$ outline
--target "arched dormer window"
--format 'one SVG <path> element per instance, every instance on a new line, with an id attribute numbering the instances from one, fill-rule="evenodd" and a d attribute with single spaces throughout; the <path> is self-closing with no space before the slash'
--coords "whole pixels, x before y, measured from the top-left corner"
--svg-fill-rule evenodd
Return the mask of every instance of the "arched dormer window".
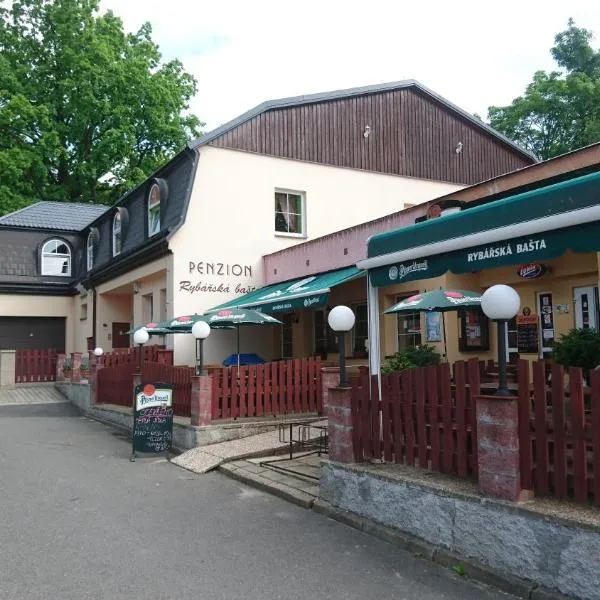
<path id="1" fill-rule="evenodd" d="M 159 183 L 156 182 L 151 185 L 148 195 L 147 209 L 148 213 L 148 237 L 151 237 L 160 231 L 160 219 L 161 197 L 161 191 Z"/>
<path id="2" fill-rule="evenodd" d="M 59 239 L 51 239 L 43 244 L 41 256 L 41 271 L 42 275 L 55 276 L 71 276 L 71 250 L 67 243 Z"/>
<path id="3" fill-rule="evenodd" d="M 117 256 L 121 253 L 122 245 L 122 223 L 121 214 L 118 210 L 113 217 L 112 230 L 112 251 L 113 257 Z"/>
<path id="4" fill-rule="evenodd" d="M 92 271 L 94 264 L 94 241 L 93 232 L 89 232 L 87 239 L 86 249 L 87 265 L 87 271 Z"/>

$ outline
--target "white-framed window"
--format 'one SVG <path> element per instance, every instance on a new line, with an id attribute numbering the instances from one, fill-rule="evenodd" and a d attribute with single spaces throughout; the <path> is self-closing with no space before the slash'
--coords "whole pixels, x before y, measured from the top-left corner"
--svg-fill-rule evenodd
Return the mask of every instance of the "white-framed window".
<path id="1" fill-rule="evenodd" d="M 90 271 L 93 269 L 94 263 L 94 238 L 92 233 L 90 232 L 87 238 L 86 248 L 87 266 L 87 270 Z"/>
<path id="2" fill-rule="evenodd" d="M 301 192 L 279 190 L 275 190 L 275 235 L 286 235 L 298 237 L 306 237 L 306 209 L 305 194 Z"/>
<path id="3" fill-rule="evenodd" d="M 155 182 L 151 187 L 148 196 L 148 238 L 156 234 L 160 231 L 160 213 L 161 199 L 160 186 Z"/>
<path id="4" fill-rule="evenodd" d="M 41 265 L 41 271 L 42 275 L 59 276 L 71 276 L 71 249 L 65 242 L 59 239 L 52 239 L 44 243 L 42 248 Z"/>
<path id="5" fill-rule="evenodd" d="M 117 211 L 113 217 L 112 230 L 112 252 L 113 256 L 117 256 L 121 253 L 122 247 L 122 221 L 120 212 Z"/>
<path id="6" fill-rule="evenodd" d="M 408 313 L 398 312 L 397 315 L 397 351 L 401 352 L 410 347 L 414 347 L 421 346 L 422 342 L 421 333 L 421 312 Z M 400 301 L 414 295 L 414 292 L 405 296 L 397 297 L 396 302 Z"/>

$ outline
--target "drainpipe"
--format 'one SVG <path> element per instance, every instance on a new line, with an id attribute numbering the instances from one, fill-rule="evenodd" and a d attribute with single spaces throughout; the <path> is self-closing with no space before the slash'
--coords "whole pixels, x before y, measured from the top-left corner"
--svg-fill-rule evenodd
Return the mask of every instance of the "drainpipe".
<path id="1" fill-rule="evenodd" d="M 96 303 L 97 299 L 96 289 L 92 287 L 92 302 L 93 300 L 92 317 L 93 329 L 92 334 L 95 347 L 98 347 L 97 332 L 97 307 Z"/>

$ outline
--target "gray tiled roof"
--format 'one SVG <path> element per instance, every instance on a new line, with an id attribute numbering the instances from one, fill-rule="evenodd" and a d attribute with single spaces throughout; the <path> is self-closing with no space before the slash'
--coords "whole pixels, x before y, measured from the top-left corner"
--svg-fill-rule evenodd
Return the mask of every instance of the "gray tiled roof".
<path id="1" fill-rule="evenodd" d="M 351 97 L 384 92 L 406 88 L 414 88 L 431 97 L 487 133 L 497 138 L 522 154 L 538 162 L 537 158 L 533 154 L 522 148 L 506 137 L 485 123 L 415 80 L 406 80 L 333 91 L 272 100 L 264 102 L 243 114 L 190 142 L 190 147 L 195 148 L 209 143 L 215 139 L 257 116 L 270 110 L 279 109 L 307 104 L 317 103 Z"/>
<path id="2" fill-rule="evenodd" d="M 108 206 L 90 204 L 48 201 L 40 201 L 17 211 L 0 217 L 0 226 L 53 229 L 65 231 L 80 231 L 88 225 L 108 209 Z"/>

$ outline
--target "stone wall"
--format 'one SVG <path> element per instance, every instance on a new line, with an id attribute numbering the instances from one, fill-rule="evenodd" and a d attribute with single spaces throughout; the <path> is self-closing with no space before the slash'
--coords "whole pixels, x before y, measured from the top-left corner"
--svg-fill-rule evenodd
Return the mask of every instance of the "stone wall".
<path id="1" fill-rule="evenodd" d="M 600 526 L 583 525 L 572 520 L 551 518 L 528 509 L 524 506 L 492 499 L 476 494 L 466 494 L 441 490 L 426 484 L 398 480 L 364 467 L 324 462 L 320 487 L 321 498 L 335 507 L 351 512 L 386 526 L 405 532 L 504 574 L 525 579 L 568 595 L 587 600 L 600 600 Z"/>

